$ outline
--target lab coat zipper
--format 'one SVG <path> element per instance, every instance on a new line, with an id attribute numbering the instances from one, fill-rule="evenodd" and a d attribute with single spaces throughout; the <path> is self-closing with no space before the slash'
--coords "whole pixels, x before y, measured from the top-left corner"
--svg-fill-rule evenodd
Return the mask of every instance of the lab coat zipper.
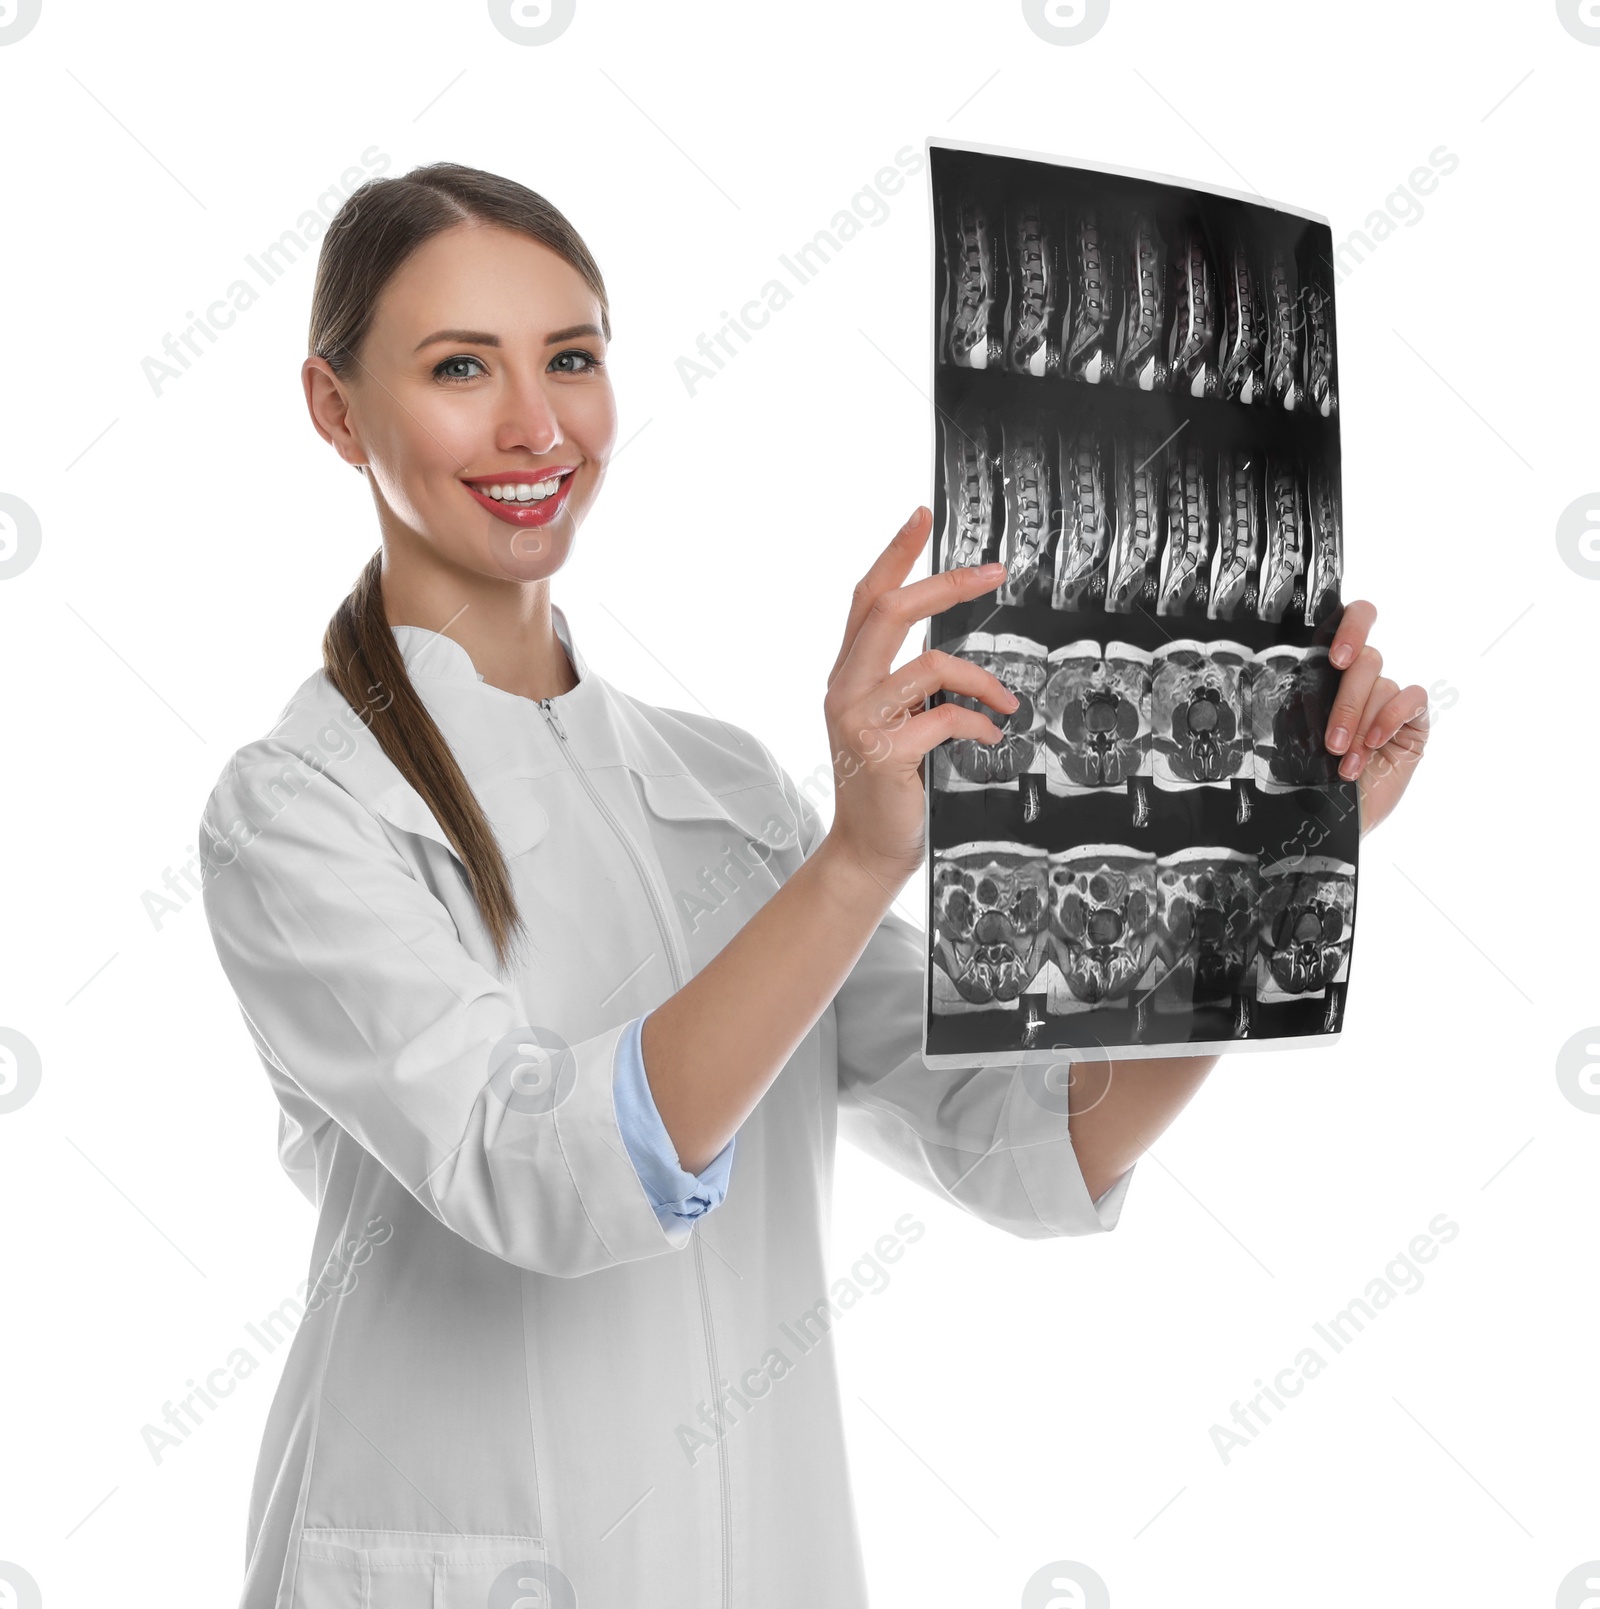
<path id="1" fill-rule="evenodd" d="M 655 887 L 641 854 L 570 750 L 566 733 L 548 697 L 536 701 L 560 743 L 563 754 L 633 860 L 664 942 L 675 988 L 681 988 L 687 980 L 674 936 L 663 914 Z M 718 1433 L 716 1444 L 718 1462 L 722 1557 L 722 1609 L 731 1609 L 730 1586 L 731 1550 L 729 1519 L 731 1492 L 724 1437 Z M 700 1236 L 697 1231 L 692 1238 L 704 1333 L 711 1379 L 712 1402 L 717 1403 L 719 1379 L 717 1355 L 712 1326 L 709 1293 Z"/>

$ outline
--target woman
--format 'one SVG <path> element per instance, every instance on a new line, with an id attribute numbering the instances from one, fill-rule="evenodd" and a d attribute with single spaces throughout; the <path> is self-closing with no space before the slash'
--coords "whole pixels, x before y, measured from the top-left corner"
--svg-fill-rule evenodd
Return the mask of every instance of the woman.
<path id="1" fill-rule="evenodd" d="M 1000 736 L 978 709 L 923 701 L 944 690 L 1013 709 L 1003 684 L 973 663 L 931 652 L 889 673 L 912 624 L 997 586 L 988 569 L 906 580 L 932 523 L 920 507 L 857 586 L 823 706 L 837 779 L 832 827 L 751 733 L 627 697 L 590 668 L 548 590 L 601 486 L 616 434 L 605 286 L 587 250 L 556 209 L 518 184 L 451 163 L 365 184 L 336 217 L 322 248 L 303 383 L 317 432 L 370 482 L 383 542 L 328 627 L 323 658 L 266 737 L 237 751 L 204 810 L 205 904 L 219 954 L 279 1100 L 281 1161 L 319 1213 L 305 1303 L 266 1430 L 249 1516 L 245 1609 L 539 1604 L 709 1609 L 865 1604 L 829 1328 L 860 1288 L 824 1266 L 836 1134 L 985 1221 L 1028 1239 L 1112 1229 L 1136 1159 L 1187 1100 L 1216 1058 L 1133 1061 L 1075 1081 L 1071 1116 L 1032 1104 L 1010 1069 L 929 1072 L 920 1059 L 922 935 L 889 907 L 923 860 L 924 756 L 944 738 Z M 1345 666 L 1337 710 L 1369 830 L 1398 800 L 1426 737 L 1425 694 L 1380 677 L 1368 603 L 1346 609 L 1333 657 Z M 886 1262 L 923 1231 L 908 1212 L 872 1248 Z"/>

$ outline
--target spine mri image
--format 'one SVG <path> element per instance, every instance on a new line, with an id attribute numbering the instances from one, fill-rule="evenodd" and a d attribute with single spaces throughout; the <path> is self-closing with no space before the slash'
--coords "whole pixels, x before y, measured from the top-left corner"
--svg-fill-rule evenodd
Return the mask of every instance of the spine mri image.
<path id="1" fill-rule="evenodd" d="M 928 167 L 933 219 L 934 569 L 1002 561 L 1007 574 L 994 591 L 932 617 L 928 643 L 991 670 L 1020 700 L 1008 715 L 954 693 L 1003 728 L 999 744 L 949 739 L 929 755 L 925 1058 L 931 1066 L 1170 1054 L 1338 1039 L 1347 998 L 1356 900 L 1358 793 L 1321 742 L 1339 677 L 1327 656 L 1344 607 L 1338 368 L 1330 227 L 1320 216 L 1162 178 L 1069 165 L 1050 158 L 930 138 Z"/>

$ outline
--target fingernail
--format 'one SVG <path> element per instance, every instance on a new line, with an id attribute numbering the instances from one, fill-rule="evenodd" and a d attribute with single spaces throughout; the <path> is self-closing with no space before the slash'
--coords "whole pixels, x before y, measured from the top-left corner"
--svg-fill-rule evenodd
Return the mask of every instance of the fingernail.
<path id="1" fill-rule="evenodd" d="M 1019 708 L 1020 703 L 1020 699 L 1008 689 L 1006 692 L 1007 702 L 1006 707 L 1013 709 Z"/>
<path id="2" fill-rule="evenodd" d="M 1004 575 L 1007 566 L 1002 562 L 991 562 L 980 567 L 980 573 L 987 577 Z"/>
<path id="3" fill-rule="evenodd" d="M 1332 652 L 1330 656 L 1332 663 L 1337 667 L 1342 668 L 1347 667 L 1353 657 L 1353 651 L 1350 645 L 1346 643 L 1340 643 Z"/>
<path id="4" fill-rule="evenodd" d="M 1362 768 L 1363 762 L 1362 757 L 1358 751 L 1346 756 L 1339 769 L 1341 774 L 1348 779 L 1353 780 L 1357 778 Z"/>
<path id="5" fill-rule="evenodd" d="M 1329 737 L 1329 743 L 1331 748 L 1336 751 L 1343 749 L 1348 742 L 1349 734 L 1345 727 L 1340 726 L 1333 729 Z"/>

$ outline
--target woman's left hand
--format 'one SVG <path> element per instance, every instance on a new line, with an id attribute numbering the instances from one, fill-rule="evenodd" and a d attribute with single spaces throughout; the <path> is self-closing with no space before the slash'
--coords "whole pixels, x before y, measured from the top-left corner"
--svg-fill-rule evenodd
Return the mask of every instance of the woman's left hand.
<path id="1" fill-rule="evenodd" d="M 1329 652 L 1333 666 L 1343 671 L 1325 735 L 1328 751 L 1344 756 L 1338 774 L 1359 782 L 1360 834 L 1364 837 L 1395 808 L 1424 752 L 1429 733 L 1428 693 L 1417 683 L 1402 688 L 1381 673 L 1382 655 L 1366 639 L 1378 612 L 1370 601 L 1358 600 L 1347 605 Z"/>

